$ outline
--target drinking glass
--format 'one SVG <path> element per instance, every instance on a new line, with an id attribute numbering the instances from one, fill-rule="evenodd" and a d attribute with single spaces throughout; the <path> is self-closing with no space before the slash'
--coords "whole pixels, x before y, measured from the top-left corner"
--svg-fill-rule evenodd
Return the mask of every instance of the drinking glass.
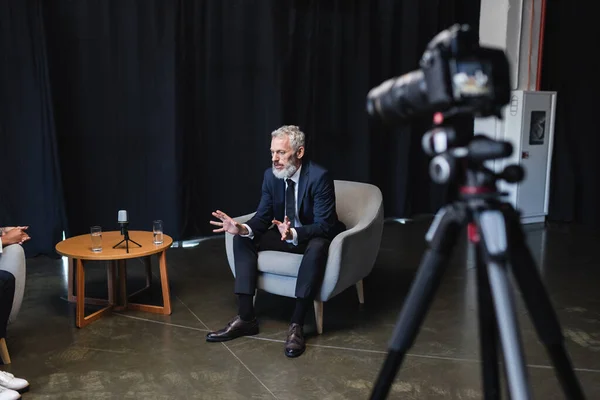
<path id="1" fill-rule="evenodd" d="M 163 235 L 163 224 L 162 220 L 156 220 L 154 221 L 153 222 L 153 243 L 158 245 L 163 243 L 164 240 Z"/>
<path id="2" fill-rule="evenodd" d="M 91 248 L 93 252 L 101 252 L 102 250 L 102 230 L 100 226 L 92 226 L 91 229 L 91 240 L 92 244 Z"/>

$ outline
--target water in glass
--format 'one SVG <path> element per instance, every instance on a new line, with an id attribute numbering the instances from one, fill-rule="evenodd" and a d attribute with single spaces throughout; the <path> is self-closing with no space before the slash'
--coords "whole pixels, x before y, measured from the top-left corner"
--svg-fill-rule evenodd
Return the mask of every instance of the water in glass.
<path id="1" fill-rule="evenodd" d="M 153 221 L 153 240 L 154 244 L 162 244 L 164 240 L 163 235 L 163 230 L 162 221 L 160 220 L 155 220 L 157 221 Z"/>
<path id="2" fill-rule="evenodd" d="M 91 248 L 93 252 L 101 252 L 102 250 L 102 232 L 100 227 L 99 226 L 95 226 L 91 228 L 91 240 L 92 244 Z"/>

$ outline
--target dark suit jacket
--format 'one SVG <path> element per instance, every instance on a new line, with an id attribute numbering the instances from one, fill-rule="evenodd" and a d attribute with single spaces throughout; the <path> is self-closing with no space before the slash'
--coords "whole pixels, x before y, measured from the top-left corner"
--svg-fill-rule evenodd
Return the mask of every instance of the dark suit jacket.
<path id="1" fill-rule="evenodd" d="M 298 244 L 308 242 L 311 238 L 320 237 L 331 240 L 338 234 L 347 228 L 338 219 L 335 206 L 336 202 L 334 184 L 330 174 L 322 167 L 312 162 L 303 162 L 298 185 L 298 217 L 303 226 L 295 227 L 298 237 Z M 285 181 L 274 176 L 270 167 L 265 172 L 262 187 L 262 195 L 256 213 L 247 223 L 258 238 L 272 225 L 273 218 L 283 222 L 285 215 Z"/>

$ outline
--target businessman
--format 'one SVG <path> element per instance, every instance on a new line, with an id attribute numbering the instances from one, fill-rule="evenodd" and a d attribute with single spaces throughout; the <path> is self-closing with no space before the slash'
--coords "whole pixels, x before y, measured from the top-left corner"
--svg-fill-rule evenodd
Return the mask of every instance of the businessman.
<path id="1" fill-rule="evenodd" d="M 234 235 L 233 244 L 236 276 L 234 290 L 239 302 L 239 313 L 223 329 L 207 334 L 207 342 L 218 342 L 230 340 L 243 336 L 254 335 L 260 331 L 254 312 L 253 301 L 258 277 L 257 260 L 259 251 L 271 250 L 303 254 L 303 258 L 299 268 L 295 291 L 296 303 L 284 347 L 285 355 L 289 357 L 299 357 L 306 349 L 303 328 L 304 320 L 321 286 L 331 240 L 346 228 L 337 217 L 334 185 L 330 174 L 322 167 L 312 162 L 304 162 L 305 146 L 305 135 L 297 126 L 287 125 L 272 132 L 271 149 L 272 166 L 265 171 L 262 187 L 262 195 L 255 215 L 246 224 L 240 224 L 219 209 L 211 214 L 219 220 L 209 222 L 218 227 L 212 231 Z"/>

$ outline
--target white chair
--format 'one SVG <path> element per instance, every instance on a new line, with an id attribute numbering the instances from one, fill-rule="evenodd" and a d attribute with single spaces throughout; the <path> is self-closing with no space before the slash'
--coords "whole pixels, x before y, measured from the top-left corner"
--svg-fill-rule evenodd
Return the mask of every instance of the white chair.
<path id="1" fill-rule="evenodd" d="M 373 267 L 379 250 L 383 229 L 383 202 L 381 190 L 374 185 L 356 182 L 335 180 L 336 206 L 338 217 L 346 226 L 346 230 L 335 237 L 331 243 L 322 287 L 314 302 L 317 330 L 320 335 L 323 330 L 323 303 L 351 286 L 356 285 L 359 302 L 364 304 L 363 278 L 370 274 Z M 260 251 L 258 258 L 258 289 L 274 294 L 289 297 L 295 297 L 295 289 L 298 271 L 303 255 L 274 251 Z M 235 277 L 233 246 L 233 235 L 225 234 L 227 258 L 231 270 Z M 256 213 L 252 213 L 234 218 L 237 222 L 244 223 Z"/>

